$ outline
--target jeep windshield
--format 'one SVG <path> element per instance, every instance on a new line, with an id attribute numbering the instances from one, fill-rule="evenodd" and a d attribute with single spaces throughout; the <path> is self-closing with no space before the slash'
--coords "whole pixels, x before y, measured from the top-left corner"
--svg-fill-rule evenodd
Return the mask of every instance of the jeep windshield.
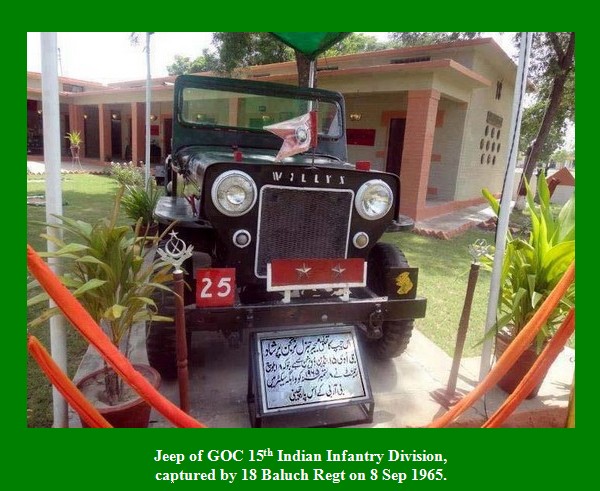
<path id="1" fill-rule="evenodd" d="M 308 112 L 312 108 L 317 110 L 318 118 L 318 133 L 320 137 L 338 139 L 342 133 L 342 125 L 337 105 L 332 102 L 320 101 L 297 97 L 287 97 L 210 89 L 193 87 L 185 87 L 182 92 L 181 118 L 183 122 L 196 126 L 211 126 L 232 129 L 265 131 L 263 127 L 300 116 Z"/>

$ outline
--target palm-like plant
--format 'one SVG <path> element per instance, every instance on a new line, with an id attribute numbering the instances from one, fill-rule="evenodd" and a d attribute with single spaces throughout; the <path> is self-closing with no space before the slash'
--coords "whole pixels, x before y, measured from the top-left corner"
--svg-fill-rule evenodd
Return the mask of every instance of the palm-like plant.
<path id="1" fill-rule="evenodd" d="M 72 131 L 74 132 L 70 132 L 65 136 L 69 141 L 71 146 L 74 147 L 78 147 L 81 145 L 82 141 L 81 133 L 78 131 Z"/>
<path id="2" fill-rule="evenodd" d="M 126 215 L 135 222 L 141 221 L 141 225 L 148 226 L 155 222 L 153 213 L 161 194 L 159 189 L 154 179 L 150 179 L 146 185 L 126 185 L 121 200 L 121 204 Z"/>
<path id="3" fill-rule="evenodd" d="M 508 235 L 501 276 L 501 292 L 498 309 L 498 319 L 491 331 L 496 332 L 503 328 L 508 329 L 512 338 L 516 336 L 527 323 L 555 286 L 574 259 L 575 251 L 575 204 L 574 195 L 561 209 L 557 216 L 553 214 L 550 203 L 550 193 L 544 175 L 538 177 L 537 189 L 539 205 L 535 203 L 533 194 L 527 182 L 527 207 L 531 220 L 531 230 L 528 240 Z M 538 347 L 553 335 L 557 326 L 563 319 L 575 300 L 575 288 L 573 284 L 559 305 L 550 316 L 537 338 Z M 486 188 L 483 192 L 495 213 L 499 214 L 499 203 Z M 484 259 L 484 264 L 491 265 L 493 257 L 489 256 Z"/>
<path id="4" fill-rule="evenodd" d="M 99 219 L 95 224 L 60 216 L 61 223 L 52 225 L 75 237 L 71 243 L 47 234 L 42 236 L 56 244 L 59 249 L 55 252 L 41 253 L 45 257 L 60 258 L 68 268 L 61 280 L 72 292 L 94 319 L 106 329 L 111 341 L 127 355 L 129 334 L 135 322 L 172 320 L 159 315 L 152 295 L 157 289 L 170 290 L 165 284 L 173 278 L 169 271 L 171 266 L 158 258 L 149 257 L 151 249 L 144 248 L 144 238 L 132 236 L 130 227 L 116 225 L 122 190 L 119 190 L 111 217 Z M 105 369 L 106 399 L 111 406 L 120 401 L 123 391 L 123 383 L 113 371 Z M 30 327 L 37 326 L 58 313 L 58 308 L 48 308 L 38 317 L 29 323 Z M 46 292 L 29 299 L 28 306 L 49 300 Z M 35 281 L 29 287 L 37 286 Z"/>

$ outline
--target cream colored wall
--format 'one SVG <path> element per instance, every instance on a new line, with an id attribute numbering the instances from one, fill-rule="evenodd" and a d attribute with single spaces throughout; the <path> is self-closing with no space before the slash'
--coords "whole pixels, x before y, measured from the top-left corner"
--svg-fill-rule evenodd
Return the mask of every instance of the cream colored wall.
<path id="1" fill-rule="evenodd" d="M 406 111 L 407 103 L 406 93 L 390 93 L 388 94 L 366 95 L 355 96 L 351 94 L 346 96 L 346 127 L 353 129 L 376 129 L 375 146 L 348 145 L 348 160 L 353 163 L 359 160 L 369 160 L 372 164 L 372 169 L 385 171 L 388 140 L 388 125 L 383 126 L 381 121 L 382 113 L 386 111 Z M 350 121 L 350 113 L 360 113 L 362 116 L 360 121 Z M 383 152 L 383 157 L 377 157 L 376 152 Z"/>
<path id="2" fill-rule="evenodd" d="M 27 77 L 27 86 L 28 88 L 37 89 L 41 89 L 41 79 Z"/>
<path id="3" fill-rule="evenodd" d="M 83 93 L 75 98 L 76 104 L 80 105 L 91 104 L 100 104 L 105 103 L 116 104 L 136 102 L 145 102 L 145 92 L 137 90 L 139 91 L 123 92 L 101 91 L 102 92 Z M 151 96 L 153 102 L 172 102 L 173 98 L 173 90 L 171 89 L 153 90 Z"/>
<path id="4" fill-rule="evenodd" d="M 486 187 L 494 193 L 501 192 L 508 155 L 508 142 L 514 85 L 512 81 L 504 79 L 501 100 L 495 100 L 496 82 L 503 78 L 498 71 L 480 55 L 475 60 L 473 69 L 487 78 L 493 83 L 490 87 L 474 90 L 469 103 L 465 121 L 465 131 L 462 144 L 463 150 L 457 177 L 455 200 L 465 200 L 480 197 L 482 188 Z M 480 163 L 481 155 L 480 142 L 484 138 L 484 148 L 488 140 L 492 141 L 490 137 L 485 136 L 485 127 L 493 128 L 486 121 L 488 110 L 504 118 L 500 130 L 500 139 L 495 139 L 496 144 L 500 143 L 500 151 L 491 152 L 485 151 L 485 163 Z M 486 163 L 488 153 L 496 157 L 496 165 Z"/>
<path id="5" fill-rule="evenodd" d="M 435 158 L 431 161 L 428 188 L 437 188 L 436 198 L 442 200 L 453 200 L 456 192 L 456 179 L 460 164 L 465 120 L 467 111 L 465 105 L 441 98 L 438 107 L 438 113 L 443 115 L 443 124 L 436 127 L 433 144 L 432 155 L 441 157 L 439 161 Z"/>
<path id="6" fill-rule="evenodd" d="M 319 79 L 319 88 L 341 92 L 346 95 L 379 92 L 390 93 L 409 90 L 428 90 L 433 88 L 433 79 L 430 73 L 404 73 L 400 74 L 392 72 L 382 73 L 362 73 L 351 76 L 344 77 L 344 79 L 323 77 Z"/>
<path id="7" fill-rule="evenodd" d="M 467 68 L 472 69 L 474 64 L 474 58 L 475 56 L 473 48 L 463 48 L 461 49 L 450 49 L 437 51 L 433 51 L 430 56 L 432 60 L 439 59 L 451 59 L 466 67 Z"/>

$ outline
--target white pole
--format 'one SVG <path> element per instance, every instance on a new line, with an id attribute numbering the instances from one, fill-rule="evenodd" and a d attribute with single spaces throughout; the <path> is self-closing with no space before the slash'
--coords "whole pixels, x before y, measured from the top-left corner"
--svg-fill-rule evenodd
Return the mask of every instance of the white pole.
<path id="1" fill-rule="evenodd" d="M 43 146 L 46 175 L 46 220 L 49 224 L 60 222 L 52 215 L 62 215 L 61 162 L 61 142 L 59 114 L 59 93 L 57 63 L 57 34 L 53 32 L 41 32 L 42 89 L 43 135 Z M 64 317 L 56 316 L 50 319 L 50 343 L 52 357 L 63 371 L 67 372 L 66 328 Z M 53 386 L 53 399 L 54 427 L 68 427 L 67 403 Z M 50 258 L 49 263 L 50 267 L 55 273 L 59 272 L 58 262 Z M 52 236 L 60 235 L 59 231 L 51 227 L 47 227 L 47 233 Z M 46 247 L 49 252 L 57 251 L 57 247 L 49 240 Z M 55 306 L 51 300 L 50 307 Z"/>
<path id="2" fill-rule="evenodd" d="M 532 41 L 532 33 L 521 33 L 519 62 L 514 91 L 511 123 L 509 135 L 513 135 L 509 152 L 509 160 L 500 205 L 500 209 L 497 226 L 495 250 L 495 254 L 490 284 L 485 333 L 495 324 L 497 315 L 498 301 L 500 293 L 500 278 L 505 249 L 513 187 L 519 140 L 524 97 L 526 89 L 529 57 Z M 483 344 L 480 367 L 480 380 L 484 378 L 490 370 L 493 339 L 487 336 Z"/>
<path id="3" fill-rule="evenodd" d="M 151 104 L 151 77 L 150 54 L 150 37 L 152 33 L 146 31 L 146 58 L 147 64 L 146 87 L 145 135 L 145 182 L 147 186 L 150 178 L 150 145 L 151 131 L 150 126 Z"/>

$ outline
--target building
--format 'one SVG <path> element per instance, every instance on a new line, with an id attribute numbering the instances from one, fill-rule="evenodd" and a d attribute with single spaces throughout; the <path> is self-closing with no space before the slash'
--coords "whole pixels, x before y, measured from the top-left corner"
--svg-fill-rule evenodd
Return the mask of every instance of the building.
<path id="1" fill-rule="evenodd" d="M 397 173 L 401 176 L 401 212 L 418 220 L 443 214 L 458 208 L 482 202 L 481 189 L 485 187 L 496 193 L 500 193 L 508 156 L 508 137 L 516 72 L 516 65 L 493 40 L 486 38 L 428 46 L 405 48 L 318 59 L 318 87 L 341 92 L 346 100 L 348 155 L 350 161 L 370 160 L 374 169 Z M 85 138 L 82 158 L 108 162 L 112 160 L 144 160 L 145 80 L 104 85 L 60 78 L 61 132 L 80 130 Z M 152 160 L 159 162 L 170 152 L 172 115 L 173 77 L 153 79 L 151 112 Z M 41 108 L 40 74 L 28 72 L 28 155 L 40 154 L 41 119 L 38 113 Z M 296 63 L 288 62 L 247 68 L 241 76 L 251 79 L 296 84 Z M 63 154 L 68 155 L 68 144 L 65 139 Z"/>

